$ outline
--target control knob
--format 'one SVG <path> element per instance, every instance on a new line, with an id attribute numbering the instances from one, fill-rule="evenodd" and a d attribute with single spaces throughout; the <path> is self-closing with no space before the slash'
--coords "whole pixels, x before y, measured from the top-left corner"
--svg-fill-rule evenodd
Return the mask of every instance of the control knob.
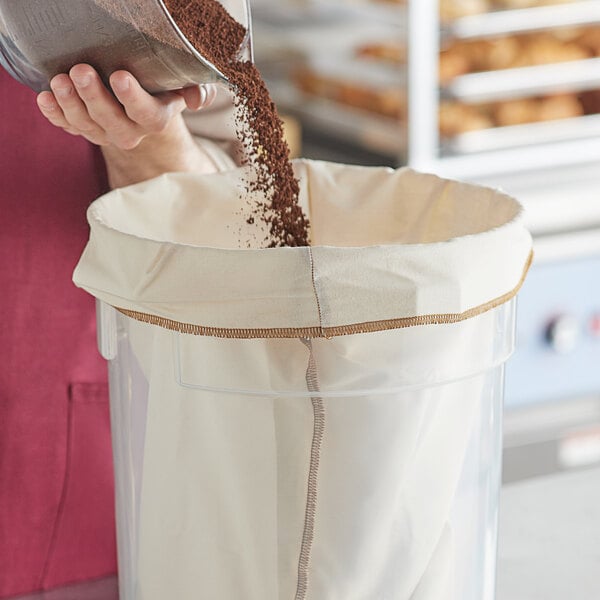
<path id="1" fill-rule="evenodd" d="M 572 352 L 576 347 L 581 335 L 581 327 L 579 321 L 575 316 L 568 314 L 563 314 L 552 320 L 548 326 L 546 332 L 546 340 L 555 352 L 562 354 L 566 354 Z"/>

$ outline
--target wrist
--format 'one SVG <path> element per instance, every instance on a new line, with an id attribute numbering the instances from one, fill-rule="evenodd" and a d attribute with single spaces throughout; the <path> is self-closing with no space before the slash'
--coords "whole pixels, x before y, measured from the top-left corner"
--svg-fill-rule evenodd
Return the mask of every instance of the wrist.
<path id="1" fill-rule="evenodd" d="M 134 149 L 124 150 L 112 145 L 102 146 L 102 151 L 106 165 L 110 187 L 115 188 L 130 185 L 156 177 L 167 172 L 196 172 L 205 173 L 217 171 L 216 166 L 208 155 L 200 150 L 186 126 L 183 117 L 179 114 L 174 117 L 162 132 L 147 135 Z"/>

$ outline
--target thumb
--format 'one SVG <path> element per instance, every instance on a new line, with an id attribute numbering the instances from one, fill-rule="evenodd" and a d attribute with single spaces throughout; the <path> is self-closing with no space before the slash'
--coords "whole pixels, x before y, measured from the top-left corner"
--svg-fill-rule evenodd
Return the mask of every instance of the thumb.
<path id="1" fill-rule="evenodd" d="M 190 87 L 180 90 L 180 93 L 184 99 L 188 109 L 195 110 L 206 108 L 213 103 L 217 95 L 217 86 L 214 84 L 202 84 L 204 85 Z"/>

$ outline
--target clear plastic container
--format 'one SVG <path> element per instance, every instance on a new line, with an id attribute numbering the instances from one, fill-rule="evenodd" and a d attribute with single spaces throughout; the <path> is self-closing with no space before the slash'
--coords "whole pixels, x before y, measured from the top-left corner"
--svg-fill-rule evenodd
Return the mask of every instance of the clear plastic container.
<path id="1" fill-rule="evenodd" d="M 88 63 L 95 67 L 106 82 L 114 70 L 126 69 L 136 76 L 144 88 L 151 92 L 183 88 L 194 84 L 226 81 L 224 75 L 192 46 L 175 23 L 161 0 L 0 0 L 0 62 L 15 78 L 38 92 L 49 88 L 49 82 L 54 75 L 65 72 L 78 63 Z M 222 4 L 236 20 L 246 27 L 248 34 L 240 50 L 240 57 L 250 58 L 250 18 L 247 0 L 221 0 Z"/>
<path id="2" fill-rule="evenodd" d="M 494 599 L 498 501 L 501 466 L 501 434 L 504 364 L 514 349 L 515 299 L 494 309 L 459 323 L 421 326 L 326 339 L 223 339 L 182 334 L 134 320 L 99 302 L 100 350 L 110 361 L 110 385 L 117 500 L 120 600 L 196 597 L 255 600 L 306 598 L 457 600 L 490 600 Z"/>

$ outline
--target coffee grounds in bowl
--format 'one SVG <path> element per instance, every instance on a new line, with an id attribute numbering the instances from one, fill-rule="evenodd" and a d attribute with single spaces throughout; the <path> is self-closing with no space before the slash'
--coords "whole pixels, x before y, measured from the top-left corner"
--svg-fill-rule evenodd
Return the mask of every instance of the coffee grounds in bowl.
<path id="1" fill-rule="evenodd" d="M 244 149 L 244 162 L 252 168 L 254 179 L 247 182 L 247 191 L 259 193 L 264 200 L 251 207 L 251 215 L 246 219 L 249 224 L 259 220 L 267 224 L 268 237 L 265 241 L 266 247 L 299 246 L 309 245 L 309 223 L 298 202 L 299 186 L 290 161 L 289 149 L 284 137 L 283 124 L 258 69 L 251 61 L 239 58 L 240 50 L 248 31 L 233 18 L 217 0 L 165 0 L 165 4 L 173 19 L 192 45 L 227 77 L 235 93 L 235 108 L 236 134 Z"/>

